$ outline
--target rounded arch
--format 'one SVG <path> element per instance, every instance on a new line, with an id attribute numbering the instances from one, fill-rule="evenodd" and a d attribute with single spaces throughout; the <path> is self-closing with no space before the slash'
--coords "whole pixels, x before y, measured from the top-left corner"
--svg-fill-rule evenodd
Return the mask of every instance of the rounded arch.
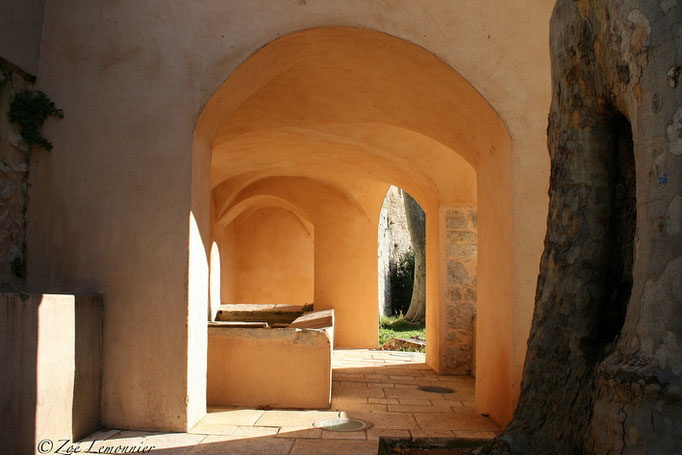
<path id="1" fill-rule="evenodd" d="M 290 212 L 298 219 L 308 233 L 308 235 L 312 237 L 314 233 L 314 226 L 301 208 L 290 202 L 280 197 L 266 194 L 261 194 L 248 197 L 243 199 L 226 209 L 216 217 L 215 221 L 217 226 L 227 226 L 233 222 L 242 215 L 248 215 L 257 210 L 268 208 L 281 208 Z"/>
<path id="2" fill-rule="evenodd" d="M 220 193 L 236 195 L 242 189 L 260 179 L 278 175 L 303 176 L 334 182 L 342 188 L 350 175 L 356 178 L 380 181 L 399 185 L 425 203 L 455 205 L 474 205 L 476 201 L 476 172 L 467 160 L 439 142 L 419 132 L 380 123 L 319 124 L 302 129 L 286 127 L 255 131 L 238 136 L 213 148 L 211 181 L 213 190 L 221 186 Z M 343 181 L 339 182 L 339 175 L 344 175 Z"/>
<path id="3" fill-rule="evenodd" d="M 315 219 L 310 213 L 313 208 L 302 199 L 286 192 L 281 187 L 288 182 L 302 182 L 307 181 L 313 185 L 318 185 L 326 191 L 334 193 L 334 197 L 369 217 L 367 212 L 352 192 L 345 188 L 342 183 L 311 177 L 297 173 L 270 173 L 249 173 L 225 181 L 212 190 L 213 208 L 216 215 L 215 222 L 224 217 L 227 212 L 245 201 L 255 198 L 273 198 L 282 203 L 294 208 L 300 212 L 301 217 L 314 225 Z"/>
<path id="4" fill-rule="evenodd" d="M 283 126 L 299 126 L 324 123 L 385 123 L 422 133 L 440 142 L 460 154 L 476 168 L 480 166 L 482 152 L 497 155 L 508 153 L 511 141 L 503 122 L 483 97 L 454 69 L 425 49 L 402 39 L 376 31 L 349 27 L 321 27 L 291 33 L 275 40 L 254 53 L 231 74 L 208 101 L 198 120 L 197 133 L 212 147 L 249 132 Z M 263 101 L 271 108 L 269 115 L 262 115 Z M 306 109 L 291 109 L 300 104 Z"/>
<path id="5" fill-rule="evenodd" d="M 284 36 L 263 47 L 241 64 L 210 98 L 201 113 L 194 132 L 192 184 L 192 215 L 206 221 L 189 240 L 205 250 L 210 224 L 208 214 L 212 189 L 231 186 L 235 189 L 269 176 L 317 177 L 323 167 L 334 170 L 355 168 L 344 180 L 325 175 L 327 181 L 342 184 L 364 208 L 372 205 L 376 190 L 368 192 L 368 181 L 392 182 L 414 194 L 431 214 L 427 219 L 427 269 L 431 275 L 427 299 L 434 308 L 426 323 L 438 341 L 445 330 L 448 303 L 445 224 L 449 206 L 478 205 L 477 351 L 477 408 L 504 421 L 512 412 L 515 386 L 512 380 L 514 313 L 512 213 L 511 140 L 504 123 L 483 97 L 461 75 L 430 52 L 404 40 L 376 31 L 346 27 L 313 28 Z M 432 343 L 427 351 L 427 362 L 438 371 L 446 361 L 443 343 Z M 334 156 L 353 157 L 353 162 L 341 161 L 337 168 Z M 274 156 L 286 149 L 277 161 L 262 159 L 264 153 Z M 407 144 L 404 156 L 399 146 Z M 189 280 L 204 279 L 198 274 Z"/>

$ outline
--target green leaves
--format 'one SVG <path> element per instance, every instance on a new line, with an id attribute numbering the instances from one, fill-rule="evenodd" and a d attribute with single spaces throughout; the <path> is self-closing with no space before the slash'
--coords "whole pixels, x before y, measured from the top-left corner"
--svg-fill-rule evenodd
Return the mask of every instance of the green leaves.
<path id="1" fill-rule="evenodd" d="M 63 111 L 57 108 L 55 104 L 41 91 L 33 91 L 28 89 L 17 93 L 12 99 L 10 103 L 8 116 L 11 123 L 19 123 L 21 136 L 28 145 L 38 145 L 48 150 L 52 150 L 53 146 L 52 143 L 42 136 L 41 131 L 42 126 L 48 117 L 53 116 L 63 119 Z"/>

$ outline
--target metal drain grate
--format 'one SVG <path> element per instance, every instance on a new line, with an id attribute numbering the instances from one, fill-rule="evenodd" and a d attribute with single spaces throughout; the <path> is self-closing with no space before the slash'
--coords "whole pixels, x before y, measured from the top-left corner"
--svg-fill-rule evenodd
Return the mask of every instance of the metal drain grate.
<path id="1" fill-rule="evenodd" d="M 446 387 L 432 386 L 419 386 L 418 389 L 422 391 L 433 393 L 438 393 L 447 394 L 455 392 L 451 389 Z"/>
<path id="2" fill-rule="evenodd" d="M 340 418 L 329 419 L 313 423 L 313 426 L 324 430 L 338 432 L 348 432 L 364 430 L 372 426 L 370 423 L 357 419 L 356 419 L 342 417 Z"/>

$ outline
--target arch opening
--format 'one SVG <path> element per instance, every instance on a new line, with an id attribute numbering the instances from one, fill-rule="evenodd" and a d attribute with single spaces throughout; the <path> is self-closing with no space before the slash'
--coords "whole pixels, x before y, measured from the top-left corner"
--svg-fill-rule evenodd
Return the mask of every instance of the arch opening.
<path id="1" fill-rule="evenodd" d="M 376 348 L 378 327 L 376 240 L 380 208 L 390 182 L 402 187 L 420 201 L 426 215 L 427 339 L 435 341 L 427 347 L 426 363 L 438 372 L 457 372 L 463 347 L 478 347 L 476 407 L 500 421 L 511 415 L 513 396 L 511 372 L 513 317 L 511 217 L 510 138 L 501 120 L 479 93 L 454 70 L 423 49 L 399 39 L 373 31 L 332 26 L 292 33 L 264 47 L 235 70 L 204 107 L 195 131 L 193 171 L 193 216 L 203 215 L 198 231 L 204 233 L 195 246 L 202 249 L 224 220 L 244 216 L 239 205 L 250 198 L 280 200 L 304 214 L 314 229 L 314 273 L 313 298 L 316 309 L 334 308 L 337 314 L 335 346 Z M 478 308 L 476 339 L 456 324 L 474 314 L 472 308 Z M 468 229 L 475 229 L 478 237 L 470 246 L 453 241 Z M 474 251 L 478 261 L 464 263 L 460 255 Z M 228 251 L 220 251 L 223 269 Z M 201 274 L 191 274 L 190 280 L 202 280 Z"/>

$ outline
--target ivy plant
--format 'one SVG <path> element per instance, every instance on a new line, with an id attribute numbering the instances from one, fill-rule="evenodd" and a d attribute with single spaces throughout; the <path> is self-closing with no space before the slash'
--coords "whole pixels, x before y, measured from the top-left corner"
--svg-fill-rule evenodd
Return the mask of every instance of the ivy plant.
<path id="1" fill-rule="evenodd" d="M 63 118 L 63 111 L 56 106 L 42 91 L 34 91 L 26 89 L 15 94 L 10 103 L 8 116 L 11 123 L 18 123 L 20 127 L 20 133 L 25 142 L 29 145 L 38 145 L 48 150 L 52 150 L 53 146 L 41 133 L 41 129 L 43 124 L 48 117 L 53 116 L 59 118 Z"/>

